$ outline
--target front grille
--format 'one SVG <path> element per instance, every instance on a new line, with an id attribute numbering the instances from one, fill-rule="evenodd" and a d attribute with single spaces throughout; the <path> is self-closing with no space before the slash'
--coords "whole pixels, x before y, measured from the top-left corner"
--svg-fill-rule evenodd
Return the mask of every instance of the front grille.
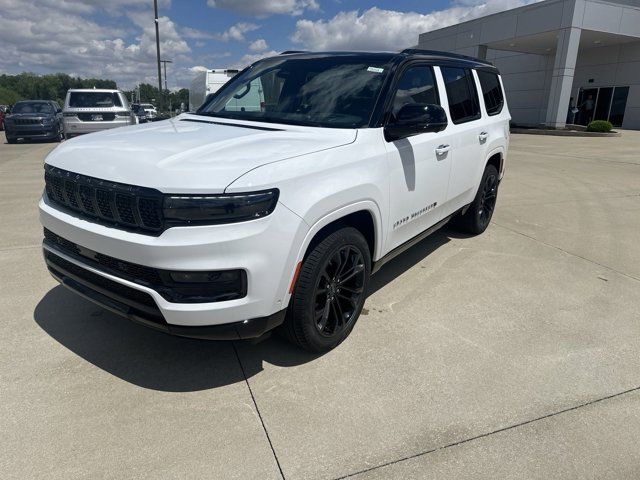
<path id="1" fill-rule="evenodd" d="M 162 194 L 157 190 L 101 180 L 96 178 L 82 175 L 45 165 L 45 182 L 47 195 L 53 203 L 72 210 L 84 218 L 90 219 L 99 223 L 145 234 L 159 235 L 163 229 Z"/>
<path id="2" fill-rule="evenodd" d="M 42 124 L 42 120 L 40 119 L 35 119 L 15 118 L 14 121 L 16 125 L 38 125 Z"/>
<path id="3" fill-rule="evenodd" d="M 92 112 L 87 112 L 85 113 L 78 113 L 77 116 L 81 121 L 95 121 L 96 116 L 101 116 L 102 121 L 113 121 L 115 118 L 115 113 L 111 113 L 105 112 L 106 113 L 98 112 L 90 113 Z M 99 121 L 101 120 L 96 120 Z"/>

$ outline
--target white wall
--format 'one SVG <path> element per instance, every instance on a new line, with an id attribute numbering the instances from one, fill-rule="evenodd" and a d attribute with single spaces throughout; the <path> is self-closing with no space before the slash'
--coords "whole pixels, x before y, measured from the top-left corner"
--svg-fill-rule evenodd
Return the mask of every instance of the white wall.
<path id="1" fill-rule="evenodd" d="M 487 60 L 491 61 L 500 70 L 513 123 L 524 125 L 539 125 L 545 121 L 554 61 L 554 55 L 540 55 L 493 50 L 487 50 Z"/>

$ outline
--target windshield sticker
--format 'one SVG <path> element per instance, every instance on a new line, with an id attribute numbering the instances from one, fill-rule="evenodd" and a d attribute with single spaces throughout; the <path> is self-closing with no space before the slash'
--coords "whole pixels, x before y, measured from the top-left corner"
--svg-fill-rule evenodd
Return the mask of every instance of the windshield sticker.
<path id="1" fill-rule="evenodd" d="M 379 67 L 375 67 L 369 66 L 367 69 L 367 71 L 377 73 L 381 73 L 385 70 L 384 69 Z"/>

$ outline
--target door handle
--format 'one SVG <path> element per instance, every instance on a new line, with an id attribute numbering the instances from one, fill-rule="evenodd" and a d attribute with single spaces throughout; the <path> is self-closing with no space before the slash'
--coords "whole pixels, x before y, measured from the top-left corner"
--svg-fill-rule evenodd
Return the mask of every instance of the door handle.
<path id="1" fill-rule="evenodd" d="M 488 136 L 489 136 L 487 132 L 484 131 L 480 133 L 478 137 L 479 137 L 479 140 L 481 143 L 487 140 Z"/>
<path id="2" fill-rule="evenodd" d="M 435 150 L 435 152 L 437 156 L 441 156 L 450 151 L 450 145 L 448 144 L 440 144 Z"/>

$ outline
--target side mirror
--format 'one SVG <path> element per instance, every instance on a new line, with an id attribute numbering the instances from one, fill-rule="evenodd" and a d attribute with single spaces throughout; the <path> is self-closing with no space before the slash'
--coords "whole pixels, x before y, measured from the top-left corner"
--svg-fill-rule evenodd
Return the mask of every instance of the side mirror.
<path id="1" fill-rule="evenodd" d="M 422 133 L 431 132 L 438 132 L 446 128 L 447 124 L 447 117 L 445 111 L 441 106 L 433 104 L 408 104 L 401 107 L 394 121 L 387 124 L 384 129 L 385 137 L 387 141 L 392 141 Z"/>

